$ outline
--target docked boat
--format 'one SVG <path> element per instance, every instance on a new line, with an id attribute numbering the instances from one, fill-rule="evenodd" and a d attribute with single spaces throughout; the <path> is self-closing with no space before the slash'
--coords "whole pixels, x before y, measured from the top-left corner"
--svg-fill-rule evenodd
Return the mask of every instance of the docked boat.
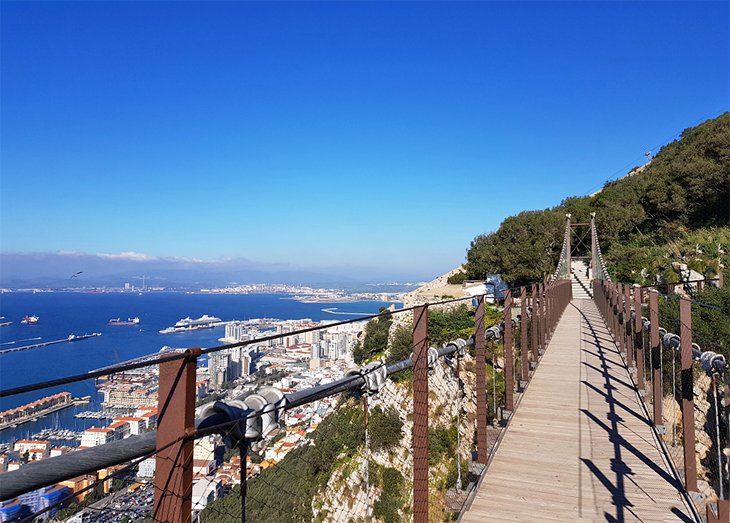
<path id="1" fill-rule="evenodd" d="M 119 318 L 110 319 L 107 324 L 111 326 L 131 326 L 140 324 L 140 320 L 137 316 L 133 318 L 127 318 L 127 320 L 123 320 Z"/>
<path id="2" fill-rule="evenodd" d="M 34 315 L 26 315 L 21 321 L 21 323 L 30 325 L 34 325 L 38 324 L 39 321 L 39 317 Z"/>
<path id="3" fill-rule="evenodd" d="M 175 323 L 175 325 L 159 331 L 159 332 L 164 334 L 182 332 L 212 328 L 221 325 L 221 318 L 205 314 L 197 319 L 192 319 L 189 317 L 182 319 Z"/>

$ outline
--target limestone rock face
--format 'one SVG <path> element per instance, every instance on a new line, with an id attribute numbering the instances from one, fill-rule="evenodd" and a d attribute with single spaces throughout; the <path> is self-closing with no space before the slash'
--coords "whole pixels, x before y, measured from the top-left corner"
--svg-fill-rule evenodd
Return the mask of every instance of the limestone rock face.
<path id="1" fill-rule="evenodd" d="M 405 479 L 406 508 L 412 506 L 412 414 L 413 404 L 411 381 L 396 383 L 389 379 L 379 393 L 368 398 L 370 410 L 377 406 L 386 411 L 393 407 L 403 423 L 402 434 L 399 442 L 390 449 L 375 452 L 361 447 L 349 457 L 344 456 L 341 464 L 335 469 L 326 486 L 313 500 L 314 520 L 323 522 L 379 521 L 374 515 L 374 505 L 382 494 L 383 488 L 367 484 L 367 462 L 375 463 L 383 467 L 390 467 L 399 471 Z M 458 383 L 453 369 L 441 358 L 429 374 L 429 427 L 453 426 L 457 417 L 457 410 L 461 408 L 459 429 L 460 435 L 459 455 L 464 459 L 469 457 L 476 427 L 475 384 L 474 359 L 467 354 L 460 363 L 460 375 L 463 382 L 463 397 L 459 392 Z M 447 462 L 455 457 L 447 457 L 429 468 L 432 486 L 448 472 Z M 444 496 L 432 487 L 431 492 L 431 513 L 443 513 Z M 407 520 L 407 514 L 402 514 L 403 518 Z"/>

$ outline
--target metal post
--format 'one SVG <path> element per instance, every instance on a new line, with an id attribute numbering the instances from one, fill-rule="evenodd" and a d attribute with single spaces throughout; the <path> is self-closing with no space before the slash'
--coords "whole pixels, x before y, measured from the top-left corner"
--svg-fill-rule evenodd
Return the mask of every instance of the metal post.
<path id="1" fill-rule="evenodd" d="M 693 385 L 693 371 L 691 301 L 685 297 L 681 297 L 679 305 L 680 325 L 681 377 L 682 411 L 682 423 L 684 442 L 683 446 L 685 471 L 685 487 L 688 492 L 698 492 L 695 440 L 694 402 Z"/>
<path id="2" fill-rule="evenodd" d="M 625 327 L 625 319 L 623 313 L 623 287 L 621 283 L 617 283 L 616 290 L 616 313 L 618 330 L 617 328 L 617 341 L 621 352 L 626 352 L 625 339 L 624 333 Z"/>
<path id="3" fill-rule="evenodd" d="M 706 507 L 706 514 L 708 523 L 726 523 L 730 522 L 730 500 L 724 500 L 720 499 L 717 501 L 718 507 L 718 513 L 716 516 L 711 507 L 711 503 L 708 503 Z"/>
<path id="4" fill-rule="evenodd" d="M 546 306 L 545 283 L 540 283 L 542 284 L 538 284 L 539 294 L 539 301 L 540 299 L 539 308 L 540 313 L 539 322 L 540 346 L 543 353 L 544 353 L 546 349 L 547 333 L 546 324 L 547 320 L 546 315 Z"/>
<path id="5" fill-rule="evenodd" d="M 652 290 L 649 294 L 650 324 L 650 342 L 653 384 L 652 394 L 653 414 L 653 420 L 656 427 L 663 433 L 661 375 L 661 347 L 659 335 L 658 295 L 656 291 Z"/>
<path id="6" fill-rule="evenodd" d="M 572 240 L 571 215 L 566 213 L 566 218 L 567 222 L 566 226 L 567 242 L 566 256 L 567 270 L 567 276 L 568 280 L 571 280 L 571 262 Z"/>
<path id="7" fill-rule="evenodd" d="M 247 484 L 247 462 L 248 442 L 243 438 L 239 443 L 239 454 L 241 458 L 240 474 L 241 502 L 241 522 L 246 523 L 246 506 Z"/>
<path id="8" fill-rule="evenodd" d="M 173 522 L 186 523 L 191 521 L 192 495 L 193 439 L 181 439 L 194 431 L 196 365 L 197 356 L 201 353 L 201 349 L 187 349 L 185 358 L 160 363 L 159 368 L 158 395 L 158 424 L 156 436 L 156 445 L 158 449 L 163 448 L 156 454 L 156 470 L 154 482 L 154 508 L 152 516 L 153 521 L 161 523 Z"/>
<path id="9" fill-rule="evenodd" d="M 538 335 L 538 326 L 537 287 L 534 283 L 531 288 L 531 293 L 530 304 L 532 308 L 531 325 L 530 324 L 531 334 L 532 355 L 534 367 L 536 367 L 539 357 L 538 344 L 539 346 Z"/>
<path id="10" fill-rule="evenodd" d="M 636 358 L 637 376 L 637 384 L 640 394 L 645 394 L 645 355 L 643 349 L 643 323 L 642 318 L 643 290 L 638 284 L 634 284 L 634 308 L 635 312 L 634 325 L 634 345 Z"/>
<path id="11" fill-rule="evenodd" d="M 623 336 L 627 359 L 627 367 L 632 368 L 634 365 L 634 359 L 633 348 L 631 342 L 631 334 L 632 330 L 631 319 L 631 291 L 630 287 L 627 283 L 624 287 L 623 305 L 624 329 Z"/>
<path id="12" fill-rule="evenodd" d="M 591 213 L 590 228 L 591 226 L 591 278 L 595 281 L 596 277 L 597 255 L 596 250 L 595 221 L 595 213 Z"/>
<path id="13" fill-rule="evenodd" d="M 413 428 L 413 504 L 414 523 L 428 523 L 428 507 L 429 503 L 428 482 L 428 398 L 429 391 L 428 380 L 428 336 L 427 332 L 428 320 L 428 306 L 424 305 L 414 309 L 413 346 Z"/>
<path id="14" fill-rule="evenodd" d="M 477 414 L 477 463 L 486 465 L 488 457 L 487 452 L 487 402 L 486 379 L 486 358 L 485 335 L 485 296 L 478 297 L 475 318 L 475 338 L 476 372 Z"/>
<path id="15" fill-rule="evenodd" d="M 369 448 L 370 448 L 368 427 L 369 419 L 369 411 L 368 396 L 367 392 L 362 395 L 363 405 L 364 437 L 365 435 L 365 457 L 364 468 L 365 474 L 366 490 L 369 496 L 370 491 L 369 470 Z"/>
<path id="16" fill-rule="evenodd" d="M 520 385 L 523 391 L 526 387 L 529 377 L 529 358 L 528 335 L 527 328 L 528 330 L 527 307 L 526 288 L 522 286 L 520 295 L 521 305 L 521 319 L 520 324 L 521 336 L 520 341 L 521 363 L 521 376 L 523 383 Z"/>
<path id="17" fill-rule="evenodd" d="M 504 318 L 504 354 L 505 362 L 504 366 L 505 378 L 505 409 L 511 413 L 514 403 L 514 364 L 513 345 L 512 322 L 512 303 L 513 303 L 511 291 L 507 290 L 505 295 Z"/>

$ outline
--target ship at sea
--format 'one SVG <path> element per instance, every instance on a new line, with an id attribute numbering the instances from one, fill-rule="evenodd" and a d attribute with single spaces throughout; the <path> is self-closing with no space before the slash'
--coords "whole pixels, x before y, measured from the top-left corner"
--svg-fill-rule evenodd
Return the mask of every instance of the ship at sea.
<path id="1" fill-rule="evenodd" d="M 140 323 L 140 319 L 137 317 L 131 318 L 127 318 L 127 320 L 122 320 L 118 317 L 119 318 L 110 319 L 107 324 L 111 326 L 126 326 L 137 325 Z"/>
<path id="2" fill-rule="evenodd" d="M 34 325 L 38 324 L 39 320 L 39 317 L 34 315 L 26 315 L 23 319 L 22 317 L 21 323 L 30 325 Z"/>
<path id="3" fill-rule="evenodd" d="M 187 317 L 176 322 L 174 326 L 158 331 L 163 334 L 192 331 L 211 328 L 222 325 L 222 321 L 221 318 L 205 314 L 197 319 L 193 319 Z"/>

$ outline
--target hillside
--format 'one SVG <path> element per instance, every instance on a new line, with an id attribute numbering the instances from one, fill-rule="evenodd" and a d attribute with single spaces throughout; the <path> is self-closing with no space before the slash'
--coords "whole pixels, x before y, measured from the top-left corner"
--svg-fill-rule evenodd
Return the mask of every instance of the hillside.
<path id="1" fill-rule="evenodd" d="M 523 212 L 505 219 L 496 232 L 478 235 L 468 248 L 465 270 L 467 278 L 479 279 L 487 272 L 498 272 L 511 284 L 518 285 L 541 281 L 553 271 L 560 253 L 565 214 L 571 213 L 573 222 L 587 222 L 594 211 L 606 262 L 615 280 L 639 283 L 678 282 L 677 264 L 682 263 L 703 274 L 711 274 L 721 269 L 727 271 L 730 247 L 730 112 L 684 131 L 680 139 L 664 146 L 650 163 L 640 168 L 635 168 L 622 179 L 607 182 L 601 190 L 593 195 L 568 197 L 554 208 Z"/>

